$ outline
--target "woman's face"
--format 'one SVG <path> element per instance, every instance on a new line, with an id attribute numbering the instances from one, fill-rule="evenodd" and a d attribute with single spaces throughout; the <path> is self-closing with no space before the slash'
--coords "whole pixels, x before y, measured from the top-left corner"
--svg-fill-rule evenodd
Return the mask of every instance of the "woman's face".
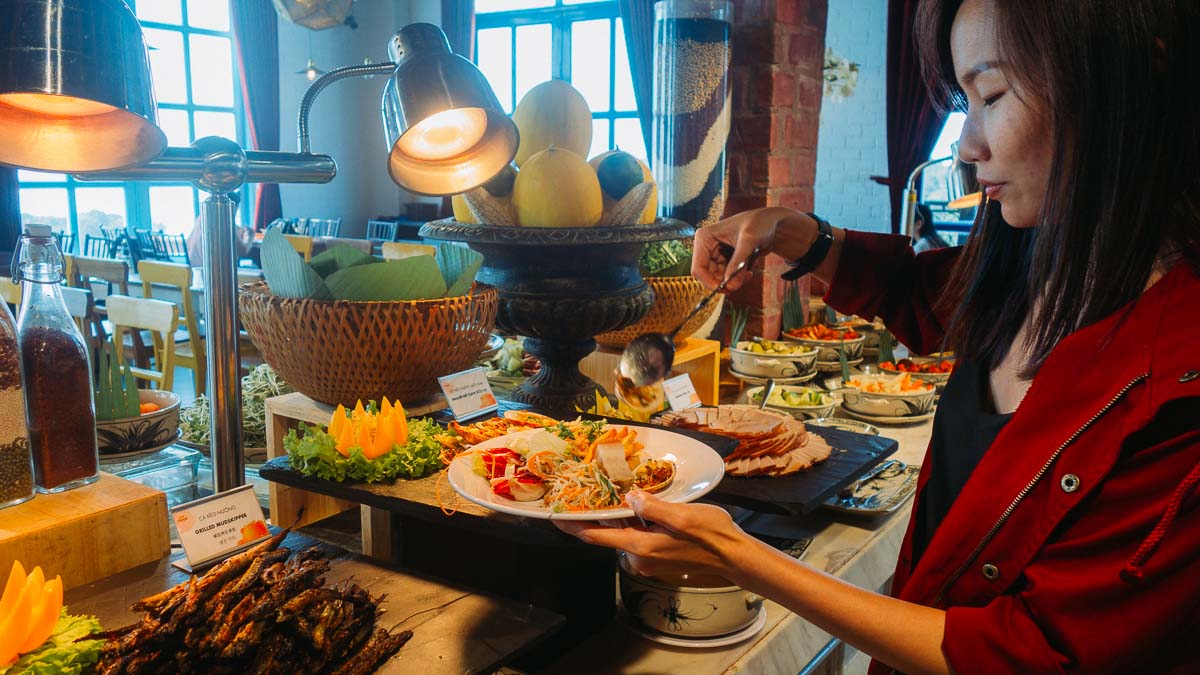
<path id="1" fill-rule="evenodd" d="M 965 0 L 955 18 L 951 32 L 951 50 L 957 79 L 967 97 L 968 109 L 958 148 L 960 160 L 977 165 L 977 176 L 986 197 L 1000 203 L 1003 217 L 1012 227 L 1025 228 L 1036 225 L 1046 191 L 1051 165 L 1050 133 L 1047 118 L 1030 94 L 1021 90 L 1007 76 L 996 43 L 995 17 L 992 0 Z"/>

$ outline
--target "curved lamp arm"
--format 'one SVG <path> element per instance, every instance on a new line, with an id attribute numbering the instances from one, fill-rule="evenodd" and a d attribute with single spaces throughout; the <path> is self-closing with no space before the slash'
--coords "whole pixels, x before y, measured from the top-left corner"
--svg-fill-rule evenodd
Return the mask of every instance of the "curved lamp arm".
<path id="1" fill-rule="evenodd" d="M 324 88 L 336 81 L 352 77 L 367 76 L 393 73 L 398 64 L 391 62 L 357 65 L 339 68 L 329 72 L 319 78 L 310 85 L 305 94 L 300 105 L 298 116 L 298 134 L 299 152 L 303 154 L 310 154 L 309 124 L 309 115 L 316 98 Z"/>
<path id="2" fill-rule="evenodd" d="M 915 238 L 915 214 L 917 202 L 917 195 L 915 185 L 918 177 L 929 166 L 951 159 L 957 160 L 957 155 L 930 160 L 917 165 L 910 174 L 906 182 L 902 197 L 902 230 L 910 239 Z"/>

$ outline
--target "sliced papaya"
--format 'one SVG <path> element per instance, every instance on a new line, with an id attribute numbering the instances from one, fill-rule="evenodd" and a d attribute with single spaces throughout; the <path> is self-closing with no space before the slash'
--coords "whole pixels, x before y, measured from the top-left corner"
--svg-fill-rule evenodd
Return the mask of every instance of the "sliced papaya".
<path id="1" fill-rule="evenodd" d="M 63 591 L 61 577 L 56 575 L 56 578 L 45 583 L 43 587 L 43 593 L 39 603 L 30 616 L 30 631 L 24 642 L 18 648 L 18 654 L 33 651 L 42 645 L 51 635 L 57 622 L 63 602 Z"/>
<path id="2" fill-rule="evenodd" d="M 366 412 L 361 400 L 358 400 L 353 410 L 352 419 L 357 420 L 362 418 L 366 416 Z"/>
<path id="3" fill-rule="evenodd" d="M 0 600 L 0 622 L 6 617 L 9 611 L 15 603 L 27 579 L 27 575 L 23 567 L 19 561 L 14 560 L 9 577 Z"/>
<path id="4" fill-rule="evenodd" d="M 339 404 L 332 414 L 328 428 L 328 433 L 335 438 L 339 438 L 342 430 L 347 420 L 346 411 L 343 405 Z"/>
<path id="5" fill-rule="evenodd" d="M 355 445 L 355 432 L 354 434 L 355 424 L 348 420 L 342 427 L 341 432 L 338 438 L 336 446 L 337 451 L 345 457 L 350 457 L 350 448 Z"/>
<path id="6" fill-rule="evenodd" d="M 384 396 L 380 405 L 378 415 L 385 417 L 390 416 L 393 409 L 393 406 L 386 396 Z"/>
<path id="7" fill-rule="evenodd" d="M 394 425 L 391 417 L 380 415 L 377 420 L 374 439 L 370 447 L 363 449 L 364 455 L 369 459 L 374 459 L 390 452 L 393 448 L 395 444 L 395 434 Z"/>
<path id="8" fill-rule="evenodd" d="M 395 444 L 400 445 L 404 445 L 408 443 L 409 437 L 409 431 L 408 422 L 403 409 L 398 403 L 393 412 L 392 420 L 395 437 Z"/>
<path id="9" fill-rule="evenodd" d="M 355 422 L 355 443 L 362 451 L 365 454 L 370 451 L 373 446 L 370 428 L 364 419 Z"/>
<path id="10" fill-rule="evenodd" d="M 34 573 L 27 578 L 8 614 L 0 620 L 0 666 L 7 665 L 16 659 L 19 647 L 24 643 L 30 632 L 30 613 L 35 603 L 44 592 L 44 579 L 39 568 L 35 568 Z M 35 575 L 39 582 L 35 584 Z"/>

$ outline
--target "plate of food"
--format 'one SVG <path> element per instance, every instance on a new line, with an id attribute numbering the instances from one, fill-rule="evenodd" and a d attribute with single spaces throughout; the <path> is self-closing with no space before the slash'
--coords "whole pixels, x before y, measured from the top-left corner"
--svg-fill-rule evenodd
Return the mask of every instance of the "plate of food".
<path id="1" fill-rule="evenodd" d="M 537 519 L 584 520 L 607 520 L 635 517 L 632 510 L 624 506 L 624 495 L 636 488 L 655 493 L 659 498 L 672 502 L 691 502 L 710 492 L 724 476 L 724 461 L 712 448 L 697 440 L 664 429 L 618 425 L 582 420 L 560 424 L 556 427 L 518 431 L 478 443 L 452 461 L 446 473 L 450 484 L 460 495 L 479 506 L 503 513 Z"/>

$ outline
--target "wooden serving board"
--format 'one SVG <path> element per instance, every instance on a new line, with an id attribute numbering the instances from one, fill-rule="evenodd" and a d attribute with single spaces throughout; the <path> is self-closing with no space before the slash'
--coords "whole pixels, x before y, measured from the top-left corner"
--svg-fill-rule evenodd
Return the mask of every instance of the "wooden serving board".
<path id="1" fill-rule="evenodd" d="M 564 621 L 558 614 L 520 603 L 480 594 L 467 588 L 411 573 L 320 543 L 304 535 L 293 533 L 282 544 L 295 552 L 315 546 L 323 546 L 334 560 L 326 579 L 327 586 L 349 578 L 375 596 L 387 594 L 381 604 L 383 611 L 377 625 L 394 631 L 413 630 L 413 638 L 375 672 L 380 673 L 490 673 L 553 633 Z M 166 558 L 156 564 L 145 565 L 68 592 L 64 599 L 72 614 L 95 614 L 106 629 L 129 625 L 142 617 L 128 608 L 136 600 L 165 590 L 187 580 L 188 575 L 174 568 Z"/>
<path id="2" fill-rule="evenodd" d="M 163 559 L 169 552 L 170 544 L 165 494 L 158 490 L 102 472 L 100 478 L 92 484 L 55 494 L 38 494 L 32 500 L 0 511 L 0 570 L 7 574 L 14 560 L 19 560 L 27 570 L 40 565 L 48 578 L 61 575 L 66 588 L 79 586 L 151 561 Z"/>

